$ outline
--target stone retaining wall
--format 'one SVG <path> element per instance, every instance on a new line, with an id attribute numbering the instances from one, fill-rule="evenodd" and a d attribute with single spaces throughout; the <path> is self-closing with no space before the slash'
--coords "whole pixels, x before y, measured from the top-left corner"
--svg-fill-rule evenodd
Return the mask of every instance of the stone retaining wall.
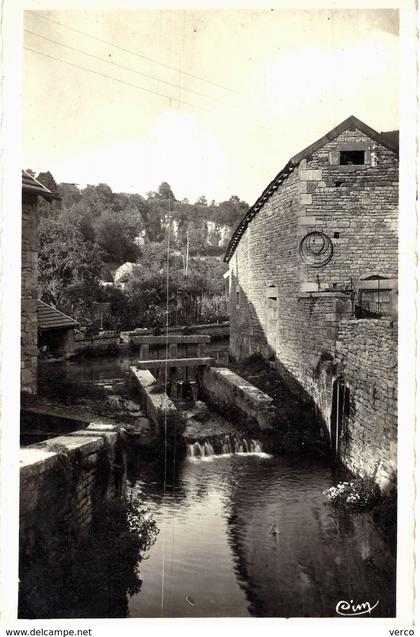
<path id="1" fill-rule="evenodd" d="M 120 435 L 115 426 L 96 422 L 83 429 L 64 436 L 60 436 L 20 450 L 20 554 L 22 560 L 30 560 L 32 556 L 44 556 L 46 563 L 53 561 L 56 553 L 66 549 L 66 541 L 76 544 L 89 534 L 94 515 L 108 499 L 122 496 L 125 491 L 125 456 Z"/>
<path id="2" fill-rule="evenodd" d="M 150 371 L 145 369 L 141 370 L 134 366 L 130 366 L 130 372 L 141 395 L 147 417 L 154 423 L 158 430 L 163 431 L 163 427 L 169 426 L 171 429 L 177 425 L 178 417 L 178 413 L 176 407 L 163 388 L 160 387 L 157 381 Z"/>
<path id="3" fill-rule="evenodd" d="M 237 412 L 244 418 L 244 423 L 256 422 L 261 429 L 271 429 L 274 425 L 274 409 L 272 405 L 273 399 L 229 369 L 223 368 L 205 367 L 202 372 L 200 379 L 200 388 L 206 398 L 212 403 L 223 409 L 233 410 Z"/>
<path id="4" fill-rule="evenodd" d="M 340 441 L 340 457 L 353 472 L 374 475 L 380 486 L 384 487 L 395 478 L 397 471 L 397 397 L 398 391 L 397 366 L 398 362 L 397 327 L 392 321 L 378 320 L 349 320 L 340 322 L 336 351 L 337 359 L 341 362 L 343 378 L 349 391 L 350 411 L 343 423 L 342 433 Z"/>

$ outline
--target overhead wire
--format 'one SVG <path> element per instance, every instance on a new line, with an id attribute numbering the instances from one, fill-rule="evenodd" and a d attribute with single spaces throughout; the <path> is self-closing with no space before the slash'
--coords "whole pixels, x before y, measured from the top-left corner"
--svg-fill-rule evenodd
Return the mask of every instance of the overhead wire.
<path id="1" fill-rule="evenodd" d="M 192 108 L 211 113 L 215 112 L 210 108 L 203 106 L 163 93 L 138 85 L 86 67 L 54 56 L 25 45 L 24 49 L 36 54 L 75 68 L 124 85 L 167 99 L 171 107 L 173 101 L 176 101 L 179 105 L 183 104 Z M 219 100 L 216 100 L 229 108 L 237 112 L 241 112 L 245 116 L 251 116 L 247 112 Z M 258 128 L 272 132 L 274 127 L 269 127 L 262 124 L 253 119 L 253 125 Z M 102 62 L 107 60 L 101 58 Z"/>
<path id="2" fill-rule="evenodd" d="M 172 66 L 163 62 L 129 49 L 127 49 L 116 44 L 103 39 L 70 26 L 48 17 L 41 15 L 37 12 L 36 17 L 55 24 L 84 36 L 120 50 L 166 68 L 175 71 L 182 73 L 182 74 L 200 81 L 207 83 L 224 90 L 232 92 L 239 95 L 245 96 L 236 90 L 213 81 L 191 73 L 177 67 Z"/>
<path id="3" fill-rule="evenodd" d="M 242 115 L 251 117 L 250 113 L 243 109 L 232 105 L 223 100 L 182 86 L 142 72 L 131 67 L 127 67 L 71 46 L 62 43 L 30 30 L 31 29 L 24 29 L 29 33 L 68 49 L 85 55 L 114 66 L 146 77 L 166 84 L 181 91 L 186 91 L 207 99 L 213 100 L 236 112 L 241 112 Z M 177 102 L 179 106 L 182 104 L 202 111 L 213 112 L 211 108 L 193 103 L 181 98 L 170 95 L 129 82 L 62 59 L 34 49 L 26 45 L 24 48 L 37 54 L 102 77 L 106 78 L 142 91 L 150 93 L 168 100 L 171 108 L 173 102 Z M 108 45 L 132 54 L 155 62 L 160 65 L 158 61 L 148 57 L 123 48 L 110 42 L 101 39 L 47 17 L 39 15 L 37 17 L 43 19 L 81 34 Z M 181 74 L 187 75 L 211 84 L 216 84 L 211 81 L 188 73 L 179 68 L 170 66 L 161 62 L 161 65 L 177 71 Z M 272 132 L 274 127 L 269 127 L 259 122 L 252 118 L 253 125 L 258 128 Z M 221 88 L 228 88 L 217 84 Z"/>
<path id="4" fill-rule="evenodd" d="M 155 80 L 161 83 L 201 97 L 222 103 L 226 103 L 223 100 L 200 92 L 165 80 L 161 78 L 148 74 L 133 68 L 115 62 L 71 46 L 50 38 L 41 34 L 35 32 L 29 29 L 25 29 L 25 32 L 49 42 L 75 52 L 85 55 L 94 59 L 116 67 L 136 74 L 152 80 Z"/>
<path id="5" fill-rule="evenodd" d="M 161 93 L 158 92 L 114 77 L 88 68 L 83 66 L 72 63 L 67 61 L 31 48 L 32 47 L 24 46 L 24 49 L 45 57 L 62 63 L 75 68 L 100 76 L 145 92 L 147 92 L 169 100 L 173 99 L 172 96 Z M 179 100 L 179 103 L 201 110 L 210 111 L 208 108 L 191 103 L 184 100 Z"/>

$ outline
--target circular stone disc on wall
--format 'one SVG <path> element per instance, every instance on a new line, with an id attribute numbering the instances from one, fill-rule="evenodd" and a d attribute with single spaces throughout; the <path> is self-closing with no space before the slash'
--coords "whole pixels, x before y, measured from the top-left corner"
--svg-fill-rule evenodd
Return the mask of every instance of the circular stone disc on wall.
<path id="1" fill-rule="evenodd" d="M 299 252 L 301 257 L 306 264 L 312 267 L 321 267 L 327 264 L 331 260 L 333 253 L 333 246 L 330 238 L 322 232 L 317 231 L 313 231 L 304 236 L 300 243 Z"/>

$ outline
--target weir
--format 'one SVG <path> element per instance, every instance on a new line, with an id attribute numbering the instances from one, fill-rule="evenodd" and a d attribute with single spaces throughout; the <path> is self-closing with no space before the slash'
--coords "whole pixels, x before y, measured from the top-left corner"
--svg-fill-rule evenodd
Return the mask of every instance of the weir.
<path id="1" fill-rule="evenodd" d="M 209 458 L 215 456 L 238 454 L 263 454 L 263 448 L 262 443 L 257 439 L 249 439 L 236 434 L 228 434 L 221 436 L 215 436 L 210 439 L 202 441 L 196 441 L 189 443 L 187 448 L 189 457 L 198 459 Z"/>
<path id="2" fill-rule="evenodd" d="M 137 342 L 140 346 L 140 360 L 129 369 L 143 398 L 143 405 L 147 415 L 160 429 L 171 432 L 174 427 L 179 430 L 182 411 L 177 411 L 177 405 L 186 400 L 190 404 L 195 405 L 200 394 L 209 400 L 216 408 L 236 414 L 247 430 L 253 431 L 272 428 L 273 418 L 272 398 L 265 394 L 236 374 L 225 368 L 215 368 L 213 357 L 206 356 L 205 345 L 211 338 L 204 335 L 170 335 L 166 336 L 147 336 L 139 337 Z M 201 458 L 225 454 L 235 454 L 262 453 L 261 441 L 224 431 L 212 430 L 210 437 L 204 426 L 197 422 L 195 428 L 196 436 L 191 431 L 191 425 L 184 435 L 190 457 Z M 162 346 L 170 357 L 161 358 Z"/>

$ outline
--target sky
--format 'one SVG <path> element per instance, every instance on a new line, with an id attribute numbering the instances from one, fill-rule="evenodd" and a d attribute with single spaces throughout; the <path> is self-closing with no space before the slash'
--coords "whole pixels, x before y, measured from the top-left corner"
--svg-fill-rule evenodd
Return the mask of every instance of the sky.
<path id="1" fill-rule="evenodd" d="M 23 146 L 24 167 L 52 173 L 57 182 L 108 183 L 114 191 L 145 193 L 167 180 L 178 199 L 195 200 L 202 195 L 220 202 L 234 194 L 251 204 L 290 158 L 352 114 L 379 131 L 399 129 L 399 60 L 398 11 L 388 10 L 142 10 L 126 11 L 26 11 L 24 23 Z"/>

